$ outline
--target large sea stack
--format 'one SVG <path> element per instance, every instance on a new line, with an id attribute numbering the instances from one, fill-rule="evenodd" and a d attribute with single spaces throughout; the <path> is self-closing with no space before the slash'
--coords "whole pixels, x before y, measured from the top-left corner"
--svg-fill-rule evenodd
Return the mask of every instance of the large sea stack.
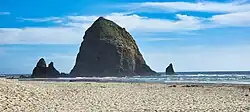
<path id="1" fill-rule="evenodd" d="M 154 75 L 156 74 L 146 63 L 136 44 L 136 43 L 132 36 L 123 28 L 119 26 L 115 23 L 100 16 L 92 25 L 91 27 L 87 29 L 83 38 L 85 40 L 81 44 L 80 50 L 77 56 L 75 65 L 71 72 L 71 76 L 85 76 L 89 77 L 94 76 L 102 77 L 109 76 L 124 76 L 147 75 Z"/>
<path id="2" fill-rule="evenodd" d="M 33 70 L 31 77 L 34 78 L 51 78 L 60 77 L 60 72 L 55 69 L 52 61 L 51 63 L 50 63 L 48 67 L 47 68 L 46 62 L 42 57 L 38 62 L 36 66 Z"/>
<path id="3" fill-rule="evenodd" d="M 173 68 L 173 66 L 171 62 L 168 67 L 167 67 L 165 71 L 166 75 L 172 75 L 176 74 Z"/>

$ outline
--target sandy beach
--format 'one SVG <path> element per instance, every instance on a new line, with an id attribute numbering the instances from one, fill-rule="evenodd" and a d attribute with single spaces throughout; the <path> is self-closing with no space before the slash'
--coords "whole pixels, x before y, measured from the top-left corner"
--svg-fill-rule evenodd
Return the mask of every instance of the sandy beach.
<path id="1" fill-rule="evenodd" d="M 192 112 L 197 111 L 224 111 L 228 112 L 241 111 L 250 112 L 250 86 L 230 85 L 225 86 L 219 85 L 200 85 L 193 87 L 186 87 L 186 85 L 175 85 L 177 86 L 163 84 L 127 83 L 105 83 L 71 82 L 61 82 L 21 81 L 6 79 L 0 79 L 0 112 L 17 112 L 21 111 L 28 112 L 81 112 L 113 111 L 132 112 L 155 112 L 178 111 L 188 111 Z"/>

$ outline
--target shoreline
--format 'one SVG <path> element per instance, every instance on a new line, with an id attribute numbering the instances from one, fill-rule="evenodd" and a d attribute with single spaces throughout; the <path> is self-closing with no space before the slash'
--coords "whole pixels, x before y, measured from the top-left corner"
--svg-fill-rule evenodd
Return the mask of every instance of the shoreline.
<path id="1" fill-rule="evenodd" d="M 246 82 L 228 81 L 163 81 L 165 82 L 159 81 L 150 81 L 138 80 L 134 80 L 128 79 L 124 77 L 118 78 L 110 78 L 104 77 L 106 78 L 94 77 L 83 77 L 79 78 L 26 78 L 16 79 L 19 81 L 38 81 L 55 82 L 92 82 L 109 83 L 144 83 L 161 84 L 173 84 L 182 85 L 186 84 L 201 85 L 239 85 L 250 86 L 250 82 Z"/>

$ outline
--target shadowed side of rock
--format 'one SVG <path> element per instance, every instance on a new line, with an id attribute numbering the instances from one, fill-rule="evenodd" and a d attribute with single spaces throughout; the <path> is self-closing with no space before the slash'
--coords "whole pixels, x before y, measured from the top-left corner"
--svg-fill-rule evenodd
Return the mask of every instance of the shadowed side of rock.
<path id="1" fill-rule="evenodd" d="M 102 17 L 100 17 L 93 23 L 91 27 L 87 29 L 84 36 L 84 40 L 81 45 L 80 50 L 77 56 L 75 65 L 70 74 L 72 76 L 125 76 L 146 75 L 154 75 L 156 74 L 146 63 L 136 44 L 136 43 L 132 36 L 123 28 L 119 26 L 115 23 Z"/>

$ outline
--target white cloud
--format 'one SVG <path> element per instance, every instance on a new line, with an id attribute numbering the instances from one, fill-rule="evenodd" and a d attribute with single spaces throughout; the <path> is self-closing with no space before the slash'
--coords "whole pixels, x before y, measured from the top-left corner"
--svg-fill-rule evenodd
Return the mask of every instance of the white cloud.
<path id="1" fill-rule="evenodd" d="M 216 47 L 210 47 L 200 46 L 186 47 L 180 48 L 182 47 L 178 47 L 173 51 L 167 51 L 170 49 L 162 49 L 162 51 L 161 52 L 157 51 L 144 51 L 143 55 L 146 61 L 154 70 L 163 72 L 168 65 L 169 63 L 173 63 L 175 68 L 177 72 L 186 71 L 220 71 L 224 70 L 225 71 L 236 70 L 240 70 L 244 71 L 249 70 L 250 62 L 249 58 L 250 54 L 249 52 L 245 52 L 250 50 L 250 46 L 246 46 L 242 45 L 243 46 L 238 46 Z M 159 48 L 154 48 L 157 49 Z"/>
<path id="2" fill-rule="evenodd" d="M 0 44 L 73 44 L 80 43 L 82 40 L 83 31 L 79 30 L 80 29 L 68 28 L 59 27 L 56 27 L 52 28 L 9 28 L 0 28 L 0 35 L 1 39 Z"/>
<path id="3" fill-rule="evenodd" d="M 10 15 L 12 13 L 8 12 L 0 12 L 0 15 Z"/>
<path id="4" fill-rule="evenodd" d="M 82 37 L 85 31 L 95 20 L 98 16 L 69 16 L 63 19 L 58 17 L 51 18 L 31 19 L 23 19 L 38 22 L 46 21 L 63 20 L 68 19 L 70 20 L 61 27 L 37 27 L 15 28 L 0 28 L 0 35 L 1 39 L 0 44 L 78 44 L 82 41 Z M 111 13 L 113 14 L 106 15 L 105 18 L 112 20 L 116 22 L 123 27 L 124 27 L 130 31 L 149 32 L 160 32 L 183 31 L 187 31 L 200 29 L 200 20 L 197 18 L 185 15 L 178 14 L 176 17 L 180 19 L 175 21 L 164 19 L 154 19 L 146 17 L 139 16 L 134 14 L 130 15 L 125 14 L 121 13 Z M 80 21 L 80 18 L 83 18 L 83 21 Z"/>
<path id="5" fill-rule="evenodd" d="M 144 16 L 140 16 L 135 14 L 117 13 L 112 13 L 105 16 L 104 17 L 113 21 L 125 28 L 129 31 L 138 32 L 185 32 L 210 28 L 222 27 L 226 27 L 230 26 L 234 27 L 241 26 L 250 26 L 250 13 L 249 11 L 247 12 L 240 12 L 225 14 L 215 15 L 209 18 L 197 17 L 188 15 L 180 14 L 176 14 L 176 18 L 177 20 L 164 19 L 156 18 L 151 18 Z M 64 25 L 69 26 L 87 29 L 98 16 L 70 16 L 70 20 L 72 21 Z M 83 19 L 84 20 L 80 21 L 82 17 Z"/>
<path id="6" fill-rule="evenodd" d="M 152 42 L 157 41 L 155 42 L 160 41 L 178 41 L 185 40 L 185 38 L 175 38 L 161 37 L 150 37 L 152 38 L 148 37 L 146 38 L 139 38 L 135 40 L 140 41 Z"/>
<path id="7" fill-rule="evenodd" d="M 201 28 L 200 24 L 201 20 L 198 20 L 201 18 L 184 15 L 178 14 L 176 15 L 179 20 L 175 20 L 161 19 L 155 19 L 141 16 L 134 14 L 114 13 L 112 13 L 103 17 L 111 20 L 115 22 L 121 26 L 129 30 L 130 31 L 151 32 L 162 32 L 181 31 L 185 31 L 196 30 Z M 70 18 L 72 22 L 67 24 L 68 25 L 78 27 L 82 25 L 87 19 L 87 23 L 93 22 L 99 16 L 77 16 L 75 17 L 71 16 Z M 85 18 L 84 20 L 79 22 L 80 18 Z"/>
<path id="8" fill-rule="evenodd" d="M 227 26 L 250 26 L 250 11 L 246 11 L 248 12 L 241 12 L 233 13 L 218 15 L 214 15 L 210 20 L 214 22 L 216 24 Z"/>
<path id="9" fill-rule="evenodd" d="M 72 22 L 68 23 L 62 24 L 67 27 L 71 27 L 83 30 L 84 31 L 91 26 L 92 23 L 79 23 L 75 22 Z"/>
<path id="10" fill-rule="evenodd" d="M 63 22 L 63 18 L 57 17 L 48 17 L 44 18 L 18 18 L 25 21 L 39 22 L 51 22 L 51 21 L 56 23 L 60 23 Z"/>
<path id="11" fill-rule="evenodd" d="M 241 12 L 231 13 L 227 14 L 215 15 L 210 18 L 204 18 L 187 15 L 180 14 L 176 14 L 176 20 L 165 19 L 155 18 L 151 18 L 144 16 L 140 16 L 136 14 L 122 13 L 112 13 L 104 16 L 104 17 L 113 21 L 125 28 L 130 32 L 145 33 L 173 32 L 186 32 L 210 28 L 221 27 L 225 27 L 232 26 L 230 27 L 241 26 L 250 26 L 250 11 L 246 12 Z M 81 43 L 85 30 L 100 16 L 94 15 L 92 16 L 67 16 L 63 17 L 43 18 L 39 19 L 39 18 L 34 19 L 30 18 L 24 20 L 29 20 L 38 22 L 39 21 L 53 21 L 51 22 L 59 21 L 59 22 L 63 21 L 63 24 L 58 24 L 62 26 L 42 28 L 37 27 L 17 28 L 0 28 L 0 35 L 1 39 L 0 44 L 72 44 Z M 148 39 L 151 41 L 154 41 L 158 39 Z M 163 40 L 169 40 L 168 38 Z"/>
<path id="12" fill-rule="evenodd" d="M 130 10 L 139 11 L 153 11 L 151 10 L 160 11 L 173 12 L 188 11 L 207 12 L 236 12 L 249 11 L 250 9 L 250 3 L 249 3 L 245 0 L 236 0 L 232 2 L 211 2 L 207 1 L 193 2 L 149 2 L 133 3 L 125 6 L 127 9 L 129 6 Z"/>
<path id="13" fill-rule="evenodd" d="M 99 17 L 97 16 L 67 16 L 68 19 L 75 22 L 92 22 L 92 21 L 97 19 Z"/>

